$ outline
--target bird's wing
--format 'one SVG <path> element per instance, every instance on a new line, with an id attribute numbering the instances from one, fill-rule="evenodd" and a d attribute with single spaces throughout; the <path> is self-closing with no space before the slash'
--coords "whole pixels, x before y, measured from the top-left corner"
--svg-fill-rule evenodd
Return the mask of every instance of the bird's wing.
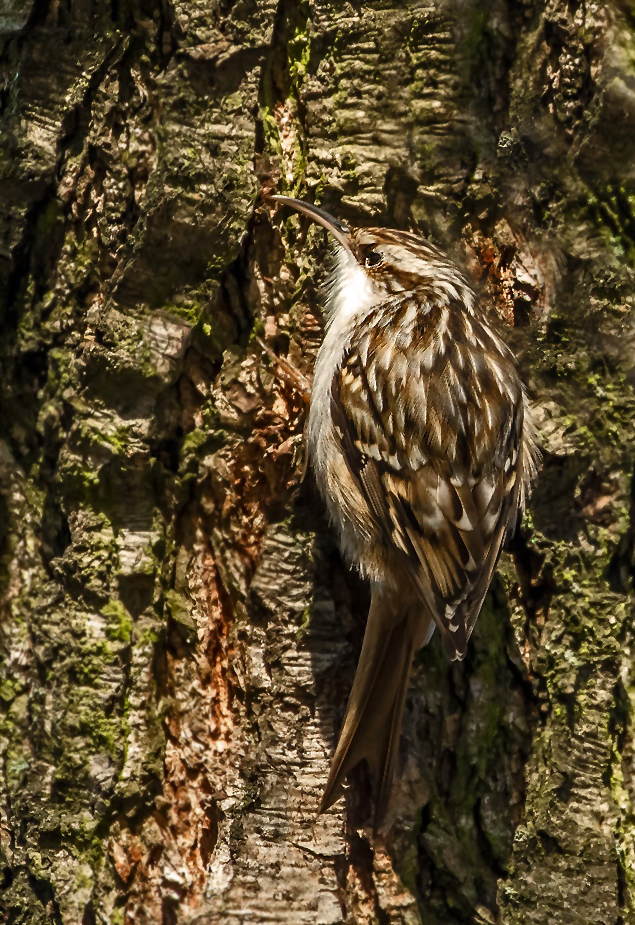
<path id="1" fill-rule="evenodd" d="M 462 306 L 432 305 L 415 293 L 382 305 L 356 329 L 345 357 L 334 378 L 331 395 L 333 418 L 347 463 L 367 502 L 369 514 L 380 528 L 386 544 L 394 549 L 432 614 L 451 658 L 463 658 L 506 534 L 516 520 L 522 489 L 524 395 L 513 356 L 482 319 L 466 313 Z"/>

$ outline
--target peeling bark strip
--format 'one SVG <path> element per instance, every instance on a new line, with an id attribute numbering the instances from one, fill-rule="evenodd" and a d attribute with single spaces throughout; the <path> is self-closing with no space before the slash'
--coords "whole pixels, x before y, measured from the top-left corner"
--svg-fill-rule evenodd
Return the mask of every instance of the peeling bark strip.
<path id="1" fill-rule="evenodd" d="M 247 1 L 239 4 L 15 0 L 0 11 L 0 365 L 0 919 L 18 925 L 317 923 L 572 925 L 635 922 L 633 655 L 632 647 L 635 253 L 635 19 L 627 3 L 511 2 L 333 4 Z M 363 635 L 367 591 L 340 563 L 309 480 L 302 482 L 304 402 L 278 375 L 258 339 L 310 376 L 320 336 L 318 285 L 324 277 L 324 236 L 296 218 L 253 209 L 260 182 L 318 198 L 342 219 L 418 229 L 468 263 L 509 332 L 536 400 L 546 462 L 528 516 L 487 600 L 465 663 L 449 666 L 434 642 L 416 659 L 387 843 L 367 839 L 368 785 L 361 769 L 347 797 L 322 818 L 314 816 Z"/>

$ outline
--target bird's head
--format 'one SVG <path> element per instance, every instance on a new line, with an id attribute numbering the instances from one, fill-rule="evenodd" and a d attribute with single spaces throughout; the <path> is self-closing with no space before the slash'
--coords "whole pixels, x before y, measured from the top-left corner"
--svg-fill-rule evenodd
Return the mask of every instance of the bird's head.
<path id="1" fill-rule="evenodd" d="M 452 262 L 442 252 L 419 236 L 404 231 L 378 228 L 358 228 L 350 226 L 318 207 L 295 198 L 276 195 L 269 197 L 307 216 L 330 232 L 339 246 L 338 262 L 335 273 L 345 274 L 360 269 L 359 280 L 375 292 L 377 301 L 403 291 L 431 290 L 437 300 L 456 299 L 460 296 L 468 302 L 472 300 L 471 288 Z"/>

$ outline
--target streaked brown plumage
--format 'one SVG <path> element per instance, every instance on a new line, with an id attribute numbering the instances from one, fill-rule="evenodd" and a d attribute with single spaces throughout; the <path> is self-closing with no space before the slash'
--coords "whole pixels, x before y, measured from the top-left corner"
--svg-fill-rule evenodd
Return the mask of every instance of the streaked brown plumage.
<path id="1" fill-rule="evenodd" d="M 527 400 L 513 355 L 489 325 L 467 280 L 446 256 L 419 237 L 403 232 L 376 228 L 350 229 L 314 206 L 284 197 L 273 197 L 306 214 L 330 230 L 338 244 L 326 308 L 327 327 L 316 365 L 308 427 L 309 450 L 318 483 L 338 532 L 343 553 L 371 582 L 371 606 L 360 660 L 321 807 L 323 811 L 339 798 L 346 774 L 365 757 L 377 782 L 375 828 L 381 823 L 388 800 L 412 658 L 437 626 L 450 659 L 463 659 L 504 540 L 522 508 L 538 457 Z"/>

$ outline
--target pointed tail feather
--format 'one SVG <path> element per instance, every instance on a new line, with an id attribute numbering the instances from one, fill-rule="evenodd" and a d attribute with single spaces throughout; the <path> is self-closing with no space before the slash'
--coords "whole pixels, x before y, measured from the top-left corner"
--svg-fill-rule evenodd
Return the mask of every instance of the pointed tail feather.
<path id="1" fill-rule="evenodd" d="M 363 758 L 367 760 L 376 785 L 376 807 L 374 825 L 376 831 L 381 823 L 387 807 L 399 742 L 403 709 L 408 686 L 413 654 L 426 639 L 429 622 L 421 612 L 421 604 L 417 606 L 417 615 L 414 620 L 407 610 L 397 610 L 386 594 L 374 589 L 362 650 L 341 733 L 331 767 L 320 809 L 322 813 L 341 797 L 343 784 L 347 775 Z"/>
<path id="2" fill-rule="evenodd" d="M 378 743 L 377 757 L 381 762 L 374 775 L 378 782 L 373 829 L 376 836 L 387 810 L 398 751 L 404 706 L 409 683 L 414 650 L 412 638 L 404 624 L 396 631 L 402 637 L 400 651 L 397 655 L 402 658 L 399 683 L 388 719 L 384 726 L 385 743 Z"/>

